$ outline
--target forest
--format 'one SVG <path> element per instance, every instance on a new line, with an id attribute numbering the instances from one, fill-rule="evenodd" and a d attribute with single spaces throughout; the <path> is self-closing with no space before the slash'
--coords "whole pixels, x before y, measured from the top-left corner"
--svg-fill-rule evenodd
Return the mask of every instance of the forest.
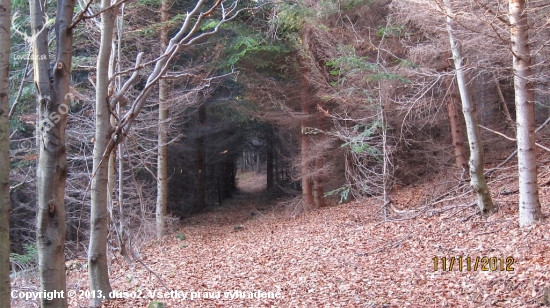
<path id="1" fill-rule="evenodd" d="M 0 302 L 0 304 L 0 308 L 14 307 L 379 307 L 550 307 L 550 63 L 550 0 L 85 0 L 0 0 Z"/>

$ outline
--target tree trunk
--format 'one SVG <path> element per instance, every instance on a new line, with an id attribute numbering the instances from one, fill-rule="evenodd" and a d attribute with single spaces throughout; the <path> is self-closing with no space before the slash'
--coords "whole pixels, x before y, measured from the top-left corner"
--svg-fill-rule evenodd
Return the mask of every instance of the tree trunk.
<path id="1" fill-rule="evenodd" d="M 449 76 L 445 81 L 449 94 L 447 98 L 447 108 L 451 130 L 451 137 L 454 150 L 456 164 L 461 171 L 462 169 L 462 178 L 469 173 L 469 169 L 468 164 L 466 157 L 466 150 L 464 144 L 464 140 L 462 128 L 460 123 L 460 119 L 458 109 L 459 101 L 455 89 L 454 84 Z"/>
<path id="2" fill-rule="evenodd" d="M 101 38 L 97 64 L 95 135 L 95 140 L 93 154 L 93 168 L 94 172 L 91 187 L 91 230 L 88 255 L 90 290 L 97 297 L 92 299 L 92 306 L 97 307 L 107 297 L 112 290 L 109 280 L 107 254 L 107 241 L 109 222 L 109 215 L 107 207 L 108 187 L 108 166 L 110 153 L 106 153 L 107 145 L 111 138 L 109 87 L 109 65 L 111 57 L 114 24 L 116 19 L 116 9 L 108 9 L 101 16 Z M 111 5 L 111 0 L 101 0 L 103 10 Z"/>
<path id="3" fill-rule="evenodd" d="M 111 220 L 114 220 L 113 215 L 114 193 L 116 180 L 116 175 L 117 155 L 118 151 L 114 150 L 116 151 L 111 152 L 109 156 L 107 181 L 108 185 L 107 190 L 107 204 Z M 109 67 L 108 76 L 112 76 L 116 73 L 117 59 L 117 48 L 113 48 L 111 51 L 111 55 L 109 61 Z M 110 118 L 110 129 L 114 129 L 116 125 L 116 120 L 115 116 L 111 115 Z M 109 92 L 113 94 L 115 90 L 114 83 L 109 83 Z M 113 46 L 117 46 L 117 41 L 114 34 L 113 37 Z M 115 31 L 114 26 L 112 31 Z M 118 103 L 116 108 L 119 108 Z"/>
<path id="4" fill-rule="evenodd" d="M 273 147 L 273 134 L 271 130 L 267 133 L 266 161 L 266 188 L 269 189 L 273 188 L 274 184 L 274 167 L 273 160 L 274 162 Z"/>
<path id="5" fill-rule="evenodd" d="M 157 237 L 159 238 L 166 234 L 166 219 L 168 203 L 168 144 L 168 131 L 169 125 L 168 120 L 169 114 L 167 98 L 168 98 L 168 81 L 162 78 L 159 82 L 159 114 L 158 137 L 157 177 L 157 192 L 156 219 Z M 168 10 L 170 5 L 168 0 L 162 0 L 160 13 L 163 26 L 160 31 L 161 54 L 165 51 L 169 41 L 168 36 L 168 30 L 164 23 L 169 20 Z"/>
<path id="6" fill-rule="evenodd" d="M 274 179 L 275 183 L 280 184 L 279 163 L 279 156 L 277 152 L 275 151 L 273 151 L 274 161 Z"/>
<path id="7" fill-rule="evenodd" d="M 301 166 L 302 188 L 303 196 L 307 207 L 314 207 L 313 182 L 310 169 L 311 161 L 311 142 L 310 137 L 307 133 L 307 129 L 310 127 L 311 107 L 311 101 L 310 84 L 308 79 L 309 67 L 309 57 L 310 31 L 304 29 L 301 33 L 302 45 L 304 49 L 301 58 L 301 98 L 300 96 L 302 113 L 301 128 Z"/>
<path id="8" fill-rule="evenodd" d="M 312 180 L 310 174 L 311 172 L 309 167 L 311 162 L 310 159 L 310 151 L 311 143 L 310 136 L 306 134 L 307 129 L 309 126 L 309 122 L 308 118 L 310 115 L 310 102 L 309 83 L 306 78 L 306 76 L 302 76 L 302 82 L 301 99 L 303 118 L 301 121 L 301 162 L 302 184 L 302 192 L 307 207 L 314 207 L 314 201 L 312 184 Z"/>
<path id="9" fill-rule="evenodd" d="M 511 117 L 506 101 L 502 92 L 499 81 L 496 76 L 492 74 L 493 81 L 495 84 L 500 103 L 502 107 L 502 111 L 505 116 L 506 121 L 507 123 L 506 127 L 514 128 L 513 122 L 514 124 L 514 122 Z"/>
<path id="10" fill-rule="evenodd" d="M 223 173 L 222 172 L 223 180 L 223 197 L 226 198 L 231 198 L 234 186 L 235 173 L 234 170 L 234 164 L 233 162 L 234 160 L 232 156 L 228 154 L 224 154 L 224 162 L 222 162 L 223 168 L 222 167 Z"/>
<path id="11" fill-rule="evenodd" d="M 11 4 L 9 0 L 0 0 L 0 43 L 0 78 L 0 163 L 0 198 L 0 307 L 10 307 L 11 292 L 10 283 L 10 265 L 9 256 L 11 251 L 9 233 L 9 214 L 11 209 L 10 198 L 10 166 L 9 139 L 10 131 L 8 113 L 9 115 L 9 64 L 11 35 L 10 32 L 10 12 Z"/>
<path id="12" fill-rule="evenodd" d="M 315 206 L 319 208 L 325 206 L 324 189 L 323 185 L 324 175 L 322 171 L 324 166 L 324 160 L 323 153 L 319 153 L 317 158 L 315 160 L 315 164 L 316 174 L 313 180 L 313 190 L 314 200 Z M 318 115 L 318 128 L 323 132 L 325 128 L 325 119 L 323 115 Z M 316 135 L 320 139 L 319 142 L 324 138 L 324 133 L 320 133 Z"/>
<path id="13" fill-rule="evenodd" d="M 472 100 L 468 87 L 467 75 L 462 66 L 463 60 L 461 52 L 461 44 L 454 39 L 455 23 L 451 17 L 453 13 L 450 0 L 443 0 L 447 15 L 447 26 L 454 63 L 456 71 L 457 81 L 461 97 L 463 112 L 465 120 L 470 149 L 470 169 L 471 185 L 477 196 L 479 209 L 482 214 L 487 214 L 493 210 L 494 206 L 484 174 L 484 155 L 476 115 L 475 105 Z"/>
<path id="14" fill-rule="evenodd" d="M 204 105 L 200 105 L 198 112 L 198 135 L 196 143 L 196 154 L 195 163 L 196 167 L 195 188 L 195 196 L 196 200 L 194 210 L 194 212 L 199 212 L 203 210 L 206 206 L 206 181 L 205 158 L 205 142 L 203 134 L 203 125 L 206 120 L 206 108 Z"/>
<path id="15" fill-rule="evenodd" d="M 69 90 L 71 76 L 70 71 L 72 63 L 73 35 L 70 26 L 72 21 L 74 8 L 74 0 L 58 0 L 55 29 L 56 35 L 56 58 L 52 69 L 49 61 L 48 34 L 44 24 L 45 18 L 46 1 L 36 0 L 30 0 L 31 24 L 33 36 L 33 52 L 34 80 L 37 91 L 37 134 L 39 149 L 39 157 L 37 169 L 37 198 L 38 202 L 37 233 L 37 245 L 41 286 L 40 290 L 46 292 L 65 291 L 66 287 L 64 246 L 66 233 L 65 210 L 64 202 L 67 172 L 65 137 L 65 132 L 71 97 Z M 41 298 L 41 307 L 67 307 L 67 298 L 55 298 L 50 300 Z"/>
<path id="16" fill-rule="evenodd" d="M 221 178 L 222 180 L 223 174 L 223 168 L 222 164 L 216 164 L 216 169 L 214 174 L 216 182 L 217 197 L 218 205 L 221 206 L 222 206 L 223 194 L 222 192 L 223 188 Z"/>
<path id="17" fill-rule="evenodd" d="M 526 10 L 526 1 L 522 0 L 509 0 L 509 16 L 511 27 L 511 34 L 513 61 L 516 114 L 517 130 L 518 161 L 519 173 L 519 222 L 520 226 L 527 226 L 532 224 L 541 218 L 541 207 L 538 194 L 537 171 L 537 162 L 535 148 L 535 138 L 534 93 L 532 84 L 529 79 L 532 78 L 531 57 L 529 44 L 528 25 Z"/>

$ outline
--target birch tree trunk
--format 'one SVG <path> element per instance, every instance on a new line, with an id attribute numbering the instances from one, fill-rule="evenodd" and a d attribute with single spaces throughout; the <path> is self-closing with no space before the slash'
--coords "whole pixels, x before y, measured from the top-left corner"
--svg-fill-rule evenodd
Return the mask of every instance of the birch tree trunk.
<path id="1" fill-rule="evenodd" d="M 50 66 L 49 57 L 45 10 L 46 2 L 41 0 L 30 0 L 31 26 L 33 37 L 33 52 L 34 80 L 37 91 L 37 134 L 39 150 L 39 157 L 37 169 L 37 198 L 38 202 L 37 235 L 37 245 L 41 286 L 40 290 L 45 292 L 62 291 L 66 290 L 64 243 L 66 234 L 65 207 L 64 201 L 67 171 L 65 136 L 65 132 L 71 97 L 69 90 L 71 76 L 70 71 L 72 63 L 73 35 L 71 26 L 75 4 L 74 0 L 58 0 L 56 17 L 55 32 L 57 49 L 55 51 L 56 58 L 53 67 Z M 58 308 L 67 307 L 67 298 L 55 298 L 50 300 L 41 298 L 41 306 Z"/>
<path id="2" fill-rule="evenodd" d="M 9 213 L 11 209 L 10 200 L 10 170 L 9 139 L 10 132 L 8 115 L 9 113 L 9 64 L 11 35 L 10 32 L 10 14 L 11 4 L 9 0 L 0 0 L 0 43 L 0 78 L 0 163 L 0 203 L 0 307 L 10 307 L 11 294 L 10 281 L 10 266 L 9 257 L 10 253 L 9 222 Z"/>
<path id="3" fill-rule="evenodd" d="M 96 100 L 95 131 L 95 140 L 93 154 L 93 168 L 94 172 L 91 187 L 91 229 L 88 256 L 88 268 L 91 293 L 97 295 L 92 300 L 92 307 L 100 306 L 102 301 L 106 298 L 112 290 L 109 280 L 107 254 L 107 240 L 109 221 L 109 215 L 107 207 L 108 187 L 108 170 L 110 153 L 105 152 L 111 137 L 111 125 L 110 120 L 111 114 L 109 104 L 109 66 L 112 53 L 113 30 L 116 18 L 116 10 L 112 8 L 105 11 L 101 16 L 101 38 L 97 64 Z M 111 4 L 111 0 L 101 0 L 102 9 L 108 8 Z"/>
<path id="4" fill-rule="evenodd" d="M 519 222 L 520 226 L 527 226 L 532 224 L 541 218 L 541 207 L 538 192 L 535 140 L 534 91 L 529 79 L 533 76 L 531 65 L 531 54 L 529 44 L 528 24 L 526 12 L 526 0 L 509 0 L 509 16 L 511 27 L 511 33 L 514 79 L 515 98 L 517 129 L 518 162 L 519 172 Z"/>
<path id="5" fill-rule="evenodd" d="M 159 113 L 158 136 L 157 178 L 157 192 L 156 219 L 157 237 L 159 238 L 166 234 L 166 218 L 168 202 L 168 174 L 167 170 L 168 162 L 168 139 L 167 134 L 169 126 L 168 120 L 169 112 L 167 99 L 168 95 L 168 81 L 164 79 L 159 79 Z M 166 50 L 169 41 L 168 34 L 168 30 L 165 24 L 169 19 L 168 10 L 170 5 L 167 0 L 162 0 L 160 14 L 161 12 L 161 22 L 163 26 L 160 31 L 161 55 Z"/>
<path id="6" fill-rule="evenodd" d="M 469 162 L 471 182 L 470 183 L 477 196 L 479 209 L 482 214 L 487 214 L 493 210 L 494 206 L 484 175 L 484 157 L 483 148 L 476 115 L 476 110 L 468 88 L 468 77 L 462 65 L 463 61 L 461 50 L 461 44 L 454 38 L 455 26 L 454 20 L 452 19 L 453 13 L 450 0 L 443 0 L 447 17 L 447 29 L 449 34 L 450 44 L 456 71 L 457 81 L 462 103 L 462 107 L 465 120 L 470 149 L 470 158 Z"/>

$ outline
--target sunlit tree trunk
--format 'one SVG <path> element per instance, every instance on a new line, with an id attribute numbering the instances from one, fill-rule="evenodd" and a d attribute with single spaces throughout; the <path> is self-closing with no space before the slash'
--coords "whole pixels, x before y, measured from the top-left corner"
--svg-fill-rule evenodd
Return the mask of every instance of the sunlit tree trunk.
<path id="1" fill-rule="evenodd" d="M 107 181 L 108 185 L 107 192 L 107 203 L 110 217 L 113 218 L 114 192 L 116 180 L 117 151 L 112 151 L 109 156 Z M 109 63 L 109 67 L 108 76 L 113 76 L 116 71 L 116 67 L 118 59 L 117 54 L 117 48 L 121 48 L 117 45 L 117 41 L 114 34 L 113 36 L 113 45 L 118 47 L 116 48 L 112 48 Z M 115 116 L 111 115 L 110 118 L 111 130 L 116 126 L 116 120 Z M 115 88 L 114 83 L 109 83 L 109 92 L 114 94 Z M 112 30 L 115 31 L 115 29 Z"/>
<path id="2" fill-rule="evenodd" d="M 71 0 L 58 0 L 55 29 L 56 42 L 55 61 L 52 67 L 49 62 L 48 35 L 45 26 L 45 16 L 46 2 L 39 0 L 30 0 L 31 26 L 33 37 L 33 52 L 34 80 L 37 92 L 37 134 L 39 150 L 39 157 L 37 169 L 37 193 L 38 207 L 37 230 L 37 245 L 39 264 L 39 274 L 41 282 L 40 290 L 45 292 L 62 291 L 66 289 L 64 244 L 66 234 L 65 205 L 64 201 L 67 172 L 65 137 L 65 132 L 71 97 L 69 90 L 71 74 L 73 43 L 72 21 L 75 2 Z M 41 307 L 67 307 L 67 299 L 59 297 L 52 299 L 41 299 Z"/>
<path id="3" fill-rule="evenodd" d="M 95 140 L 93 154 L 93 175 L 91 187 L 91 229 L 88 256 L 88 268 L 90 284 L 90 291 L 99 296 L 92 299 L 92 306 L 96 307 L 101 305 L 103 297 L 107 298 L 112 289 L 109 281 L 107 253 L 107 241 L 109 222 L 109 215 L 107 207 L 108 187 L 108 166 L 110 153 L 106 153 L 107 145 L 111 138 L 110 108 L 109 93 L 109 65 L 112 53 L 113 30 L 116 18 L 116 9 L 110 8 L 101 15 L 101 35 L 100 46 L 97 63 L 96 99 L 95 132 Z M 108 8 L 111 4 L 111 0 L 101 0 L 102 9 Z"/>
<path id="4" fill-rule="evenodd" d="M 166 219 L 168 203 L 168 173 L 167 169 L 168 165 L 168 131 L 169 125 L 168 121 L 169 113 L 167 98 L 168 98 L 168 81 L 162 78 L 159 82 L 159 114 L 158 137 L 157 177 L 157 192 L 156 219 L 157 237 L 162 237 L 166 232 Z M 160 31 L 161 54 L 165 51 L 169 41 L 168 34 L 168 30 L 165 24 L 169 19 L 168 11 L 170 3 L 166 0 L 162 0 L 160 13 L 163 26 Z"/>
<path id="5" fill-rule="evenodd" d="M 451 130 L 451 137 L 454 150 L 455 157 L 455 161 L 458 168 L 462 170 L 462 175 L 467 175 L 469 172 L 468 162 L 466 157 L 466 149 L 464 145 L 464 138 L 462 128 L 460 122 L 459 111 L 458 106 L 460 103 L 457 96 L 454 85 L 450 77 L 447 77 L 445 81 L 449 94 L 447 98 L 447 108 Z"/>
<path id="6" fill-rule="evenodd" d="M 8 115 L 9 113 L 9 83 L 10 43 L 11 39 L 10 34 L 10 12 L 11 4 L 9 0 L 0 0 L 0 43 L 0 83 L 0 163 L 0 203 L 0 307 L 10 307 L 11 292 L 10 283 L 10 264 L 9 260 L 10 250 L 9 225 L 9 213 L 11 209 L 10 198 L 10 167 L 9 138 L 10 132 Z"/>
<path id="7" fill-rule="evenodd" d="M 538 194 L 537 171 L 537 162 L 535 150 L 535 125 L 534 106 L 535 104 L 533 86 L 530 81 L 533 75 L 531 65 L 531 54 L 529 44 L 529 30 L 526 9 L 526 1 L 522 0 L 509 0 L 509 16 L 511 27 L 511 34 L 513 61 L 514 80 L 516 115 L 519 177 L 519 222 L 520 226 L 528 226 L 541 218 L 541 207 Z"/>
<path id="8" fill-rule="evenodd" d="M 470 158 L 469 162 L 471 182 L 470 183 L 477 196 L 478 202 L 478 206 L 482 214 L 487 214 L 493 210 L 494 206 L 484 174 L 484 156 L 479 129 L 476 116 L 475 106 L 472 100 L 468 87 L 468 78 L 463 66 L 463 60 L 461 48 L 461 44 L 454 38 L 455 26 L 454 20 L 452 19 L 453 13 L 450 0 L 443 0 L 447 16 L 447 26 L 454 63 L 456 71 L 457 81 L 462 103 L 462 107 L 465 120 L 470 149 Z"/>

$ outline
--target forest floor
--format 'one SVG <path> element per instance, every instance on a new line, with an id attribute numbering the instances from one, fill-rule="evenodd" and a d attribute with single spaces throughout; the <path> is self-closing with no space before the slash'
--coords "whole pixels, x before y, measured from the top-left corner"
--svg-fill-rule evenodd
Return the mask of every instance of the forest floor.
<path id="1" fill-rule="evenodd" d="M 274 202 L 266 203 L 262 199 L 264 176 L 248 173 L 239 175 L 240 194 L 207 212 L 186 218 L 177 231 L 159 240 L 153 240 L 142 245 L 139 252 L 142 261 L 162 279 L 167 288 L 162 285 L 157 277 L 139 263 L 128 266 L 120 256 L 112 258 L 110 269 L 112 287 L 121 298 L 107 302 L 104 307 L 145 307 L 155 298 L 169 307 L 537 307 L 550 304 L 550 226 L 548 222 L 550 197 L 550 166 L 539 168 L 544 220 L 532 227 L 518 228 L 517 187 L 512 170 L 490 177 L 494 200 L 500 210 L 486 218 L 476 215 L 476 207 L 472 205 L 474 198 L 466 183 L 461 183 L 444 174 L 434 177 L 427 183 L 401 188 L 390 196 L 399 213 L 389 210 L 385 216 L 382 201 L 372 198 L 329 207 L 296 216 Z M 68 290 L 84 292 L 88 289 L 86 267 L 70 266 L 67 283 Z M 447 257 L 447 268 L 452 257 L 456 257 L 452 270 L 442 270 L 442 257 Z M 87 307 L 88 300 L 70 300 L 70 307 Z M 496 264 L 487 265 L 483 257 L 496 258 Z M 438 269 L 434 270 L 434 258 L 438 259 Z M 459 256 L 464 264 L 459 271 Z M 472 261 L 468 267 L 467 256 Z"/>

